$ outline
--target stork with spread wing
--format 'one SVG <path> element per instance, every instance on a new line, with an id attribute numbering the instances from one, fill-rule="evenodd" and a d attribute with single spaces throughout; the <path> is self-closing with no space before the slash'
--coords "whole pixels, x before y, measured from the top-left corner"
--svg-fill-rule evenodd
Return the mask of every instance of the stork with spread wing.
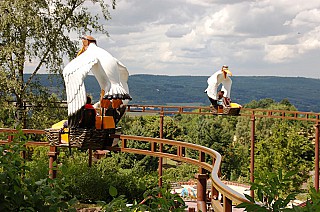
<path id="1" fill-rule="evenodd" d="M 207 89 L 205 91 L 214 109 L 213 109 L 215 114 L 216 113 L 221 114 L 221 113 L 229 115 L 234 114 L 238 115 L 241 107 L 242 106 L 236 103 L 232 103 L 230 99 L 231 90 L 232 82 L 231 78 L 228 75 L 232 76 L 232 74 L 228 67 L 229 66 L 223 65 L 221 69 L 216 72 L 210 77 L 209 77 L 207 81 L 208 85 Z M 218 92 L 218 88 L 221 83 L 222 85 L 220 92 L 219 90 Z M 228 108 L 224 110 L 223 109 L 223 108 Z"/>
<path id="2" fill-rule="evenodd" d="M 207 81 L 208 85 L 207 89 L 205 91 L 207 94 L 211 103 L 214 101 L 212 100 L 218 100 L 218 94 L 217 96 L 218 91 L 218 89 L 217 91 L 219 85 L 222 84 L 222 86 L 221 90 L 224 91 L 224 96 L 228 98 L 230 98 L 231 89 L 232 81 L 228 74 L 232 76 L 232 73 L 229 71 L 228 66 L 224 65 L 221 69 L 216 72 L 210 77 L 209 77 Z"/>
<path id="3" fill-rule="evenodd" d="M 106 109 L 109 105 L 116 109 L 123 104 L 127 104 L 130 99 L 128 84 L 127 83 L 129 74 L 127 69 L 120 61 L 113 57 L 110 53 L 96 45 L 96 40 L 91 36 L 86 36 L 82 38 L 83 46 L 77 57 L 67 64 L 63 71 L 63 75 L 66 87 L 69 122 L 69 127 L 78 127 L 79 121 L 81 118 L 81 110 L 86 103 L 86 91 L 84 83 L 84 80 L 90 71 L 94 74 L 101 88 L 102 97 L 100 100 L 101 105 L 103 104 Z"/>

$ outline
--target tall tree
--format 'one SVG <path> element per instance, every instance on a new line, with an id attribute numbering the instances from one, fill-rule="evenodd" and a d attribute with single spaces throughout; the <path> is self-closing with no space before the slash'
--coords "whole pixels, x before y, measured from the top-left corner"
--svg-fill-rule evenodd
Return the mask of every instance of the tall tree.
<path id="1" fill-rule="evenodd" d="M 28 94 L 30 86 L 34 77 L 42 68 L 48 72 L 61 74 L 64 62 L 64 58 L 74 58 L 76 50 L 76 42 L 71 40 L 69 34 L 82 34 L 86 32 L 98 31 L 107 34 L 105 27 L 100 21 L 101 18 L 105 20 L 110 19 L 109 9 L 110 5 L 103 0 L 1 0 L 0 6 L 0 71 L 6 74 L 5 81 L 6 88 L 0 92 L 8 92 L 17 102 L 17 120 L 21 125 L 23 106 L 23 101 L 28 98 Z M 95 4 L 102 10 L 93 15 L 89 10 L 89 6 Z M 28 79 L 23 78 L 26 71 L 32 73 Z M 111 0 L 110 4 L 115 7 L 116 0 Z"/>

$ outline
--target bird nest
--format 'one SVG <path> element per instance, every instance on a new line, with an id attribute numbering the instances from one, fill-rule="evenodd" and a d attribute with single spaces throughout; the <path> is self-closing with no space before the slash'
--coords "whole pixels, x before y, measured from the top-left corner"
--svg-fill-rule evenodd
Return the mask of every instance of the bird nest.
<path id="1" fill-rule="evenodd" d="M 105 147 L 110 146 L 112 145 L 113 139 L 114 138 L 110 138 L 110 134 L 114 134 L 115 133 L 115 129 L 105 129 L 101 130 L 97 129 L 72 128 L 71 128 L 68 132 L 61 131 L 60 129 L 46 129 L 45 131 L 48 139 L 51 146 L 62 146 L 66 144 L 71 147 L 76 147 L 82 149 L 89 149 L 98 150 L 105 149 Z M 64 134 L 68 134 L 68 142 L 64 144 L 62 142 L 60 137 Z"/>
<path id="2" fill-rule="evenodd" d="M 213 107 L 212 110 L 213 114 L 226 115 L 236 116 L 239 115 L 240 111 L 240 108 L 225 107 L 224 106 L 222 110 L 219 109 L 218 111 L 218 109 Z"/>
<path id="3" fill-rule="evenodd" d="M 234 108 L 228 107 L 224 107 L 223 110 L 223 114 L 231 115 L 234 116 L 239 115 L 240 111 L 240 108 Z"/>

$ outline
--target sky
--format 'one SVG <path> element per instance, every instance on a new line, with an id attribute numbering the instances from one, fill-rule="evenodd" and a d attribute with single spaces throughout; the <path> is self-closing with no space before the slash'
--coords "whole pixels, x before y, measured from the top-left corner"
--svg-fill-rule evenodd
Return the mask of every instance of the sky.
<path id="1" fill-rule="evenodd" d="M 320 0 L 314 0 L 228 0 L 117 0 L 116 10 L 110 9 L 112 19 L 106 22 L 109 38 L 106 35 L 91 33 L 98 41 L 98 45 L 108 51 L 128 68 L 130 75 L 137 74 L 148 74 L 176 76 L 180 75 L 203 76 L 210 76 L 224 65 L 228 65 L 234 76 L 272 76 L 303 77 L 320 79 Z"/>

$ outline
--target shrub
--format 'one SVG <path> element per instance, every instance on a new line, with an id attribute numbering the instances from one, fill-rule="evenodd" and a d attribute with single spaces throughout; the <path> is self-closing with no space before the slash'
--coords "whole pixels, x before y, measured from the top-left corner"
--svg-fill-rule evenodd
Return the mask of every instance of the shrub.
<path id="1" fill-rule="evenodd" d="M 320 211 L 320 193 L 313 188 L 311 188 L 310 193 L 311 200 L 312 201 L 308 200 L 305 207 L 296 206 L 288 207 L 290 201 L 294 200 L 297 194 L 298 193 L 291 193 L 286 196 L 286 192 L 293 178 L 293 176 L 297 172 L 290 172 L 283 174 L 281 168 L 278 173 L 268 172 L 267 171 L 255 173 L 255 182 L 251 184 L 250 190 L 255 190 L 259 202 L 255 202 L 251 196 L 245 194 L 245 196 L 251 201 L 247 203 L 242 203 L 235 207 L 238 208 L 245 208 L 249 212 L 254 212 L 258 211 L 264 212 L 292 211 L 301 212 L 309 212 Z"/>
<path id="2" fill-rule="evenodd" d="M 0 146 L 0 211 L 56 211 L 65 210 L 76 211 L 72 206 L 77 202 L 66 191 L 63 181 L 53 180 L 46 178 L 36 181 L 30 177 L 30 168 L 26 165 L 26 161 L 20 156 L 20 151 L 25 151 L 24 142 L 14 141 L 12 143 Z M 23 136 L 19 135 L 15 137 L 18 141 Z"/>

